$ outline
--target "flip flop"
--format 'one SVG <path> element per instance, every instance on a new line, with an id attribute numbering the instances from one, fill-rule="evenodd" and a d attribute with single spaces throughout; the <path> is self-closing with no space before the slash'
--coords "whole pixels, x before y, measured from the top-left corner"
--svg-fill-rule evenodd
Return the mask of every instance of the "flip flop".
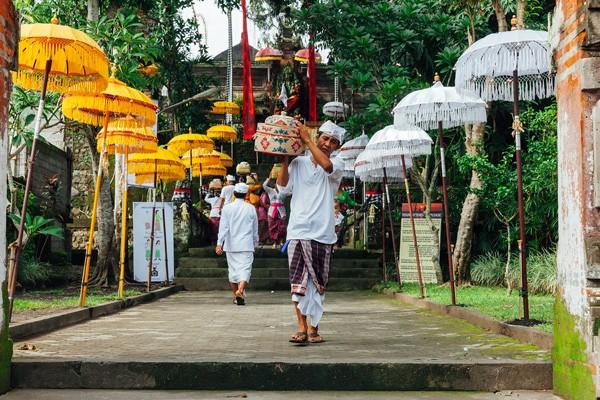
<path id="1" fill-rule="evenodd" d="M 314 344 L 324 343 L 325 341 L 320 335 L 318 332 L 312 332 L 308 334 L 308 339 L 307 339 L 309 343 Z M 315 339 L 318 338 L 320 339 Z"/>
<path id="2" fill-rule="evenodd" d="M 289 341 L 291 343 L 302 344 L 306 344 L 308 340 L 308 336 L 306 332 L 299 331 L 295 333 Z M 298 337 L 303 339 L 298 339 L 294 337 Z"/>
<path id="3" fill-rule="evenodd" d="M 244 297 L 238 296 L 236 296 L 235 300 L 235 304 L 239 305 L 237 306 L 241 306 L 245 305 L 245 301 Z"/>

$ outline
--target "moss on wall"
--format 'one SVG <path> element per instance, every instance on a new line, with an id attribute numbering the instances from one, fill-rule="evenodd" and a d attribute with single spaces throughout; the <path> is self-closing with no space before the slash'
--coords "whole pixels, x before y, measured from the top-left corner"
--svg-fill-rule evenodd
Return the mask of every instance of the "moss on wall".
<path id="1" fill-rule="evenodd" d="M 12 342 L 9 337 L 8 325 L 8 308 L 7 287 L 7 283 L 3 282 L 0 288 L 0 291 L 3 299 L 1 312 L 4 314 L 3 323 L 0 327 L 0 394 L 7 392 L 10 387 L 10 375 L 12 351 Z"/>
<path id="2" fill-rule="evenodd" d="M 587 362 L 586 343 L 581 337 L 577 329 L 576 319 L 567 310 L 560 295 L 557 297 L 555 304 L 554 343 L 552 354 L 553 362 L 553 384 L 555 393 L 569 400 L 595 400 L 596 397 L 592 374 L 592 370 L 588 367 Z"/>

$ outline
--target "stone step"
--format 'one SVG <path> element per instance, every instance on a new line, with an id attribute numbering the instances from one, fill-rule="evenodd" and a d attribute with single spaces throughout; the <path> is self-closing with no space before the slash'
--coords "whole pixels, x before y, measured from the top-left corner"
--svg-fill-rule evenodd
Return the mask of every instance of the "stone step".
<path id="1" fill-rule="evenodd" d="M 345 248 L 340 249 L 335 249 L 334 258 L 344 259 L 342 258 L 357 259 L 379 259 L 381 255 L 376 252 L 355 249 Z M 287 254 L 283 254 L 280 250 L 267 247 L 256 249 L 255 254 L 255 258 L 287 258 Z M 203 247 L 201 248 L 189 248 L 188 252 L 190 256 L 194 257 L 211 258 L 218 258 L 214 251 L 214 247 Z"/>
<path id="2" fill-rule="evenodd" d="M 227 262 L 225 257 L 213 258 L 181 257 L 176 260 L 178 269 L 185 268 L 195 269 L 220 268 L 227 268 Z M 332 260 L 331 270 L 334 271 L 338 269 L 347 269 L 365 268 L 380 269 L 380 264 L 378 259 L 340 259 L 334 256 Z M 287 258 L 255 258 L 253 264 L 253 269 L 272 268 L 288 268 L 288 263 Z"/>
<path id="3" fill-rule="evenodd" d="M 229 272 L 225 266 L 220 268 L 178 268 L 176 275 L 179 278 L 227 278 Z M 367 278 L 380 279 L 381 273 L 379 269 L 367 268 L 339 268 L 331 271 L 331 278 Z M 288 267 L 280 267 L 278 268 L 252 268 L 252 279 L 263 278 L 288 278 Z"/>
<path id="4" fill-rule="evenodd" d="M 220 278 L 204 278 L 176 277 L 175 282 L 184 286 L 185 290 L 196 291 L 227 290 L 229 289 L 226 277 Z M 328 290 L 335 291 L 345 291 L 371 289 L 381 278 L 340 278 L 332 277 L 328 284 Z M 286 276 L 286 278 L 252 278 L 250 282 L 250 288 L 254 290 L 264 290 L 289 291 L 290 287 L 289 280 Z"/>
<path id="5" fill-rule="evenodd" d="M 13 388 L 68 389 L 129 389 L 196 390 L 293 390 L 396 391 L 445 390 L 486 391 L 494 392 L 504 390 L 548 390 L 552 388 L 552 366 L 550 362 L 522 361 L 503 362 L 431 361 L 363 362 L 311 362 L 308 358 L 306 362 L 256 362 L 240 360 L 235 362 L 141 361 L 76 360 L 28 361 L 17 360 L 12 363 L 11 383 Z"/>

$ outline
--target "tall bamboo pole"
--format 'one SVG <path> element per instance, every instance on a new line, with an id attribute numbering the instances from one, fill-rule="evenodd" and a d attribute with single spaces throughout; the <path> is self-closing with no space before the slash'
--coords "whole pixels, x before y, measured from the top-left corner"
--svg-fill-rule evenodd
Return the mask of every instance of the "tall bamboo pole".
<path id="1" fill-rule="evenodd" d="M 32 180 L 33 170 L 37 154 L 37 144 L 41 129 L 41 125 L 46 96 L 48 80 L 52 64 L 52 59 L 46 61 L 43 78 L 41 94 L 35 118 L 34 129 L 34 135 L 30 154 L 28 162 L 28 166 L 22 206 L 17 237 L 14 247 L 14 261 L 10 266 L 8 287 L 9 287 L 8 299 L 9 303 L 8 320 L 11 321 L 14 299 L 14 293 L 16 288 L 16 284 L 25 227 L 25 223 L 27 211 L 28 201 Z"/>
<path id="2" fill-rule="evenodd" d="M 104 158 L 106 157 L 107 149 L 107 143 L 106 143 L 109 118 L 109 114 L 108 110 L 105 110 L 105 116 L 103 126 L 103 147 L 99 159 L 92 210 L 92 215 L 90 223 L 90 228 L 85 258 L 80 291 L 80 307 L 85 307 L 87 294 L 89 275 L 91 264 L 94 239 L 98 202 L 101 188 Z"/>
<path id="3" fill-rule="evenodd" d="M 523 304 L 523 319 L 529 320 L 528 282 L 527 270 L 526 249 L 525 224 L 524 219 L 524 211 L 522 166 L 521 143 L 521 137 L 519 115 L 519 86 L 518 63 L 518 52 L 517 54 L 517 66 L 513 72 L 513 109 L 515 130 L 513 129 L 515 137 L 516 158 L 517 170 L 517 190 L 518 204 L 519 226 L 519 247 L 521 266 L 521 287 L 520 294 Z"/>
<path id="4" fill-rule="evenodd" d="M 400 286 L 402 285 L 401 277 L 398 258 L 399 256 L 397 251 L 395 233 L 393 225 L 393 221 L 391 209 L 391 205 L 388 186 L 387 181 L 387 175 L 386 168 L 383 168 L 383 172 L 384 176 L 383 178 L 384 190 L 384 201 L 387 202 L 387 208 L 392 239 L 393 248 L 394 264 L 396 269 L 397 277 L 397 281 Z"/>
<path id="5" fill-rule="evenodd" d="M 127 225 L 128 193 L 128 186 L 127 179 L 128 175 L 127 171 L 128 155 L 128 148 L 125 147 L 123 174 L 124 177 L 123 182 L 122 215 L 121 226 L 120 260 L 120 268 L 118 292 L 118 296 L 123 299 L 124 295 L 124 284 L 125 268 L 126 258 L 127 236 Z"/>
<path id="6" fill-rule="evenodd" d="M 444 208 L 445 231 L 447 252 L 448 268 L 451 293 L 451 299 L 452 305 L 456 305 L 456 297 L 455 278 L 452 257 L 452 247 L 450 225 L 450 220 L 448 199 L 447 186 L 445 155 L 445 151 L 444 130 L 441 120 L 438 124 L 438 134 L 440 146 L 440 152 L 442 176 L 443 208 Z"/>
<path id="7" fill-rule="evenodd" d="M 407 200 L 409 208 L 409 214 L 412 231 L 413 240 L 413 244 L 415 251 L 416 262 L 420 297 L 424 299 L 424 289 L 422 272 L 420 260 L 419 250 L 416 235 L 416 230 L 414 220 L 412 204 L 409 185 L 408 180 L 408 175 L 405 160 L 405 156 L 401 155 L 402 166 L 403 170 L 406 194 L 407 194 Z"/>
<path id="8" fill-rule="evenodd" d="M 168 255 L 167 236 L 166 222 L 165 213 L 165 209 L 164 194 L 162 190 L 161 191 L 162 212 L 163 232 L 163 239 L 165 259 L 166 284 L 166 285 L 170 285 L 169 274 L 169 259 Z M 161 181 L 161 188 L 162 186 L 162 179 Z"/>
<path id="9" fill-rule="evenodd" d="M 153 194 L 153 199 L 152 214 L 151 216 L 152 220 L 151 225 L 150 242 L 150 254 L 148 264 L 148 271 L 147 292 L 150 292 L 152 276 L 152 267 L 154 255 L 154 232 L 155 228 L 156 198 L 157 172 L 157 161 L 155 158 L 154 163 L 154 172 L 153 187 L 154 185 Z"/>

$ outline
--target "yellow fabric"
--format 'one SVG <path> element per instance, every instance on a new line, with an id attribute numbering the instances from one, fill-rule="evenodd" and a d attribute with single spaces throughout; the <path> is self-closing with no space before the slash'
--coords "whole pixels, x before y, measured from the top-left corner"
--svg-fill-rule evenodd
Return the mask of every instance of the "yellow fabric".
<path id="1" fill-rule="evenodd" d="M 224 166 L 220 165 L 218 166 L 210 166 L 202 167 L 202 169 L 201 169 L 203 177 L 223 177 L 227 175 L 227 170 Z"/>
<path id="2" fill-rule="evenodd" d="M 218 101 L 213 103 L 213 107 L 211 113 L 216 114 L 223 114 L 240 115 L 240 107 L 236 103 L 227 101 Z"/>
<path id="3" fill-rule="evenodd" d="M 18 69 L 13 74 L 13 82 L 21 87 L 32 90 L 41 90 L 47 60 L 53 60 L 48 79 L 48 90 L 63 93 L 69 88 L 76 84 L 80 85 L 82 90 L 96 92 L 105 88 L 109 74 L 109 64 L 107 56 L 96 42 L 83 32 L 67 26 L 59 25 L 57 21 L 52 21 L 57 23 L 43 24 L 23 24 L 20 28 L 20 38 L 18 52 Z"/>
<path id="4" fill-rule="evenodd" d="M 64 95 L 62 110 L 66 117 L 77 121 L 96 126 L 100 126 L 104 123 L 105 112 L 109 113 L 109 122 L 122 127 L 128 126 L 141 127 L 154 125 L 156 121 L 156 107 L 152 100 L 139 90 L 129 87 L 113 76 L 109 77 L 107 87 L 100 93 L 85 93 L 81 85 L 72 86 Z"/>
<path id="5" fill-rule="evenodd" d="M 214 147 L 214 142 L 208 136 L 196 133 L 192 133 L 191 127 L 188 134 L 181 134 L 174 137 L 168 142 L 168 149 L 173 152 L 179 155 L 183 155 L 191 150 L 197 149 L 201 149 L 212 150 Z"/>
<path id="6" fill-rule="evenodd" d="M 237 131 L 233 127 L 226 125 L 215 125 L 217 126 L 210 127 L 207 131 L 207 137 L 217 140 L 229 141 L 237 139 Z"/>
<path id="7" fill-rule="evenodd" d="M 172 176 L 185 176 L 185 166 L 177 156 L 168 150 L 164 149 L 158 148 L 157 152 L 148 154 L 139 154 L 141 153 L 132 154 L 128 159 L 128 172 L 137 175 L 153 175 L 156 171 L 159 175 Z"/>
<path id="8" fill-rule="evenodd" d="M 233 166 L 233 160 L 230 156 L 225 153 L 218 152 L 214 151 L 219 154 L 220 160 L 221 163 L 224 167 L 229 168 Z"/>

